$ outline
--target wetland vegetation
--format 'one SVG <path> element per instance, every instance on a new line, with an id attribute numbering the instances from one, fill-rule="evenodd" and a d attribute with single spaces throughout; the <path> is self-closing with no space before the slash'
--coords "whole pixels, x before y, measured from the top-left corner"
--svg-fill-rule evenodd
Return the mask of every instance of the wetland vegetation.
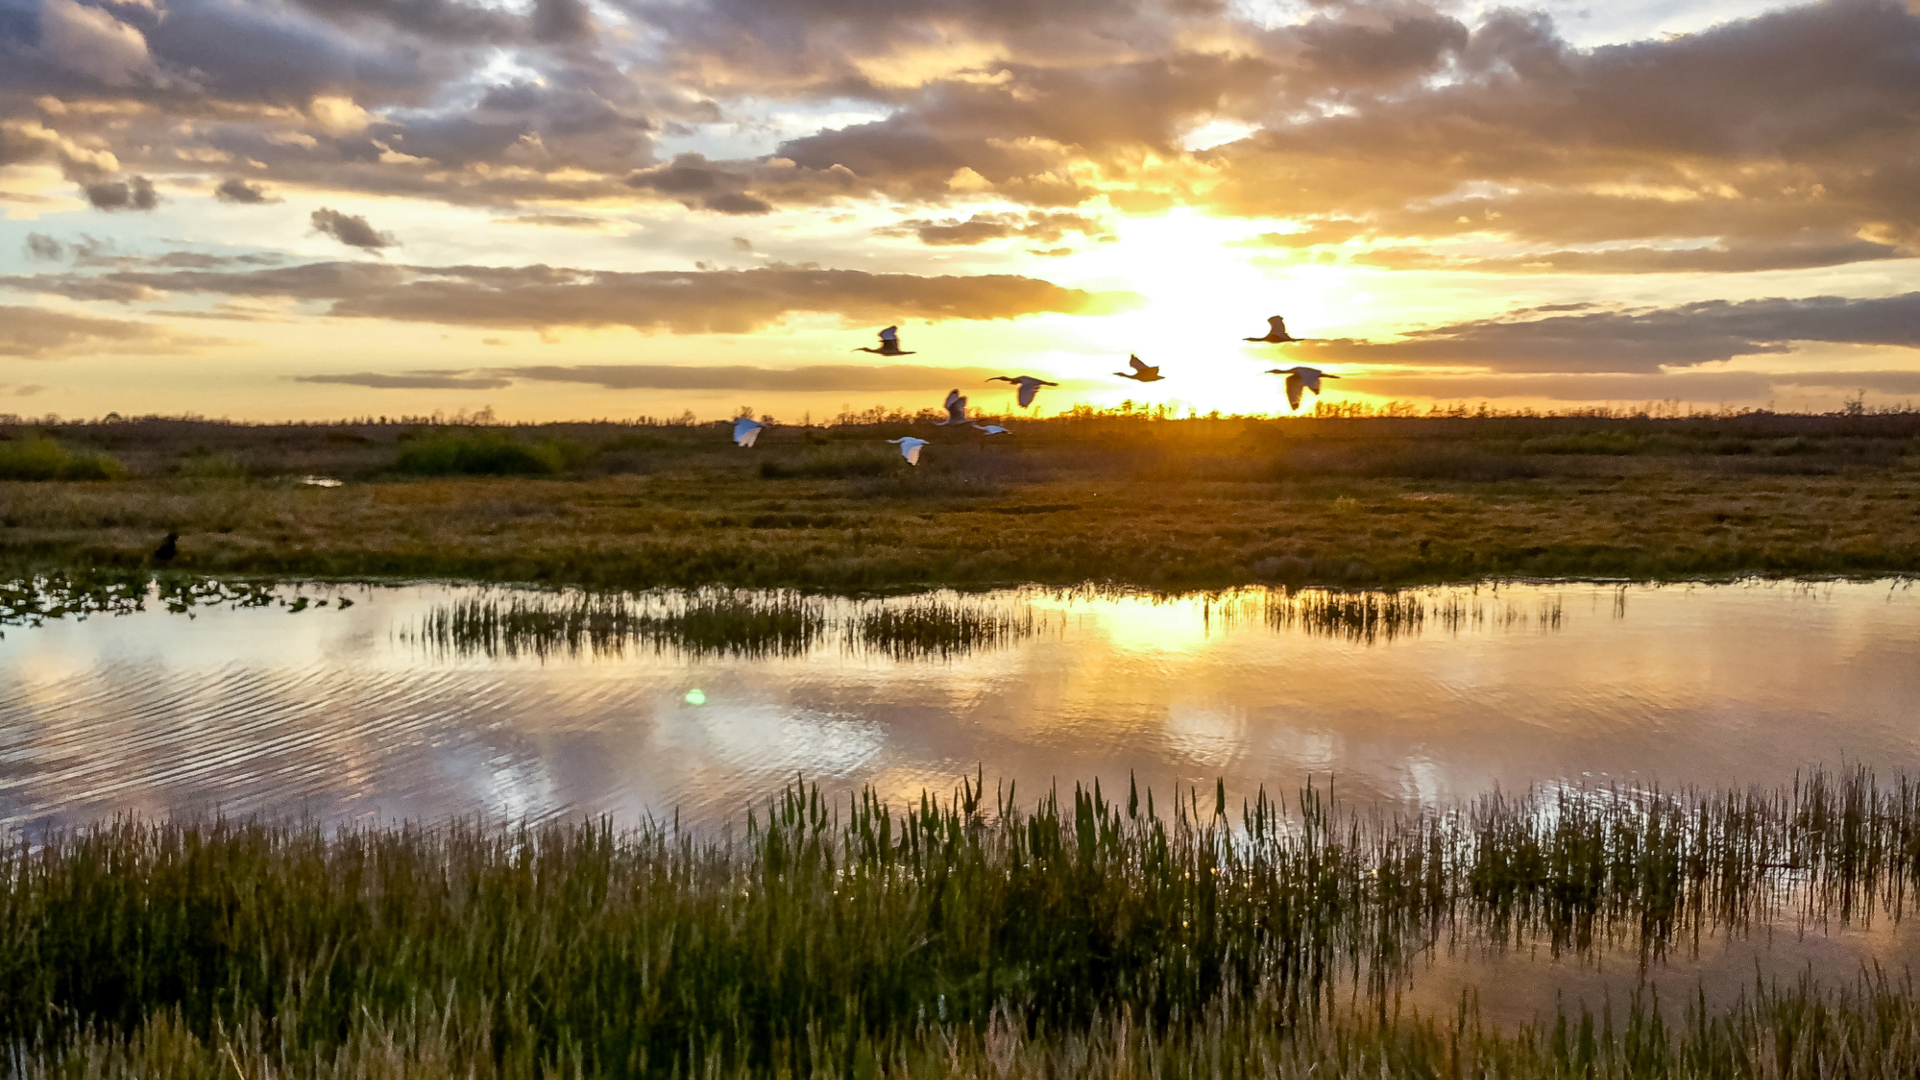
<path id="1" fill-rule="evenodd" d="M 171 565 L 195 572 L 340 577 L 423 576 L 629 589 L 718 585 L 850 592 L 1098 582 L 1153 589 L 1216 588 L 1251 583 L 1377 586 L 1509 576 L 1680 578 L 1750 574 L 1888 574 L 1920 566 L 1920 414 L 1815 416 L 1758 414 L 1700 418 L 1472 416 L 1165 419 L 1141 414 L 1093 414 L 1013 423 L 1012 437 L 943 430 L 914 470 L 879 440 L 918 430 L 910 416 L 853 416 L 831 426 L 770 426 L 751 451 L 732 446 L 723 425 L 684 423 L 558 424 L 524 428 L 404 422 L 261 426 L 168 420 L 13 426 L 0 431 L 0 459 L 28 462 L 0 479 L 0 572 L 149 567 L 164 533 L 181 534 Z"/>
<path id="2" fill-rule="evenodd" d="M 1897 1076 L 1920 1068 L 1920 1001 L 1909 978 L 1872 969 L 1838 982 L 1762 975 L 1731 1005 L 1639 995 L 1598 1008 L 1543 1002 L 1535 1022 L 1516 1027 L 1483 1019 L 1471 998 L 1425 1015 L 1399 1004 L 1419 957 L 1451 948 L 1541 948 L 1567 956 L 1611 948 L 1650 962 L 1697 947 L 1702 934 L 1901 920 L 1920 881 L 1920 787 L 1908 779 L 1814 772 L 1784 790 L 1667 793 L 1583 788 L 1502 796 L 1404 818 L 1352 812 L 1316 790 L 1229 807 L 1223 791 L 1048 791 L 1036 802 L 971 781 L 946 798 L 893 808 L 867 793 L 836 804 L 797 784 L 728 831 L 695 835 L 663 823 L 621 833 L 606 825 L 309 828 L 248 822 L 150 823 L 130 819 L 16 845 L 0 857 L 0 1036 L 9 1075 L 27 1077 L 747 1076 Z"/>

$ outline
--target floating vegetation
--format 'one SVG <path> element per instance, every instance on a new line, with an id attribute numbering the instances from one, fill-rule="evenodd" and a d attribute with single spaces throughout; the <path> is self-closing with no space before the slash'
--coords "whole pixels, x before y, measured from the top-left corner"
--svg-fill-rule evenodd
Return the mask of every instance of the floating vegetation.
<path id="1" fill-rule="evenodd" d="M 619 655 L 632 646 L 680 650 L 696 656 L 793 657 L 808 654 L 828 631 L 829 622 L 822 602 L 791 592 L 713 590 L 675 595 L 520 594 L 509 597 L 478 596 L 434 608 L 401 636 L 441 650 L 464 655 L 547 658 L 558 655 Z"/>
<path id="2" fill-rule="evenodd" d="M 0 581 L 0 625 L 41 626 L 49 619 L 82 618 L 97 614 L 122 615 L 145 610 L 149 602 L 158 603 L 170 612 L 189 613 L 198 608 L 218 606 L 260 607 L 278 604 L 293 610 L 327 606 L 328 600 L 292 595 L 273 582 L 243 581 L 140 571 L 93 570 L 61 572 Z M 339 607 L 351 606 L 352 600 L 340 596 Z"/>
<path id="3" fill-rule="evenodd" d="M 1034 614 L 1028 605 L 1013 611 L 977 602 L 930 597 L 868 606 L 848 619 L 847 636 L 862 647 L 903 661 L 932 658 L 949 659 L 980 649 L 1002 646 L 1034 636 L 1036 625 Z"/>
<path id="4" fill-rule="evenodd" d="M 514 1076 L 1306 1076 L 1647 1076 L 1770 1075 L 1911 1075 L 1920 1064 L 1920 1003 L 1909 980 L 1875 972 L 1843 987 L 1763 981 L 1729 1011 L 1690 1006 L 1683 1020 L 1647 997 L 1506 1033 L 1482 1021 L 1469 1000 L 1440 1019 L 1405 1016 L 1395 1002 L 1413 957 L 1440 944 L 1545 941 L 1572 951 L 1616 940 L 1647 955 L 1690 946 L 1701 932 L 1790 915 L 1807 923 L 1901 917 L 1907 891 L 1920 882 L 1920 787 L 1853 772 L 1770 792 L 1565 791 L 1486 799 L 1404 820 L 1355 815 L 1310 786 L 1289 807 L 1261 796 L 1231 812 L 1223 791 L 1050 792 L 1030 807 L 976 782 L 896 809 L 868 791 L 838 803 L 795 785 L 733 831 L 703 838 L 655 824 L 620 834 L 603 821 L 541 827 L 299 827 L 233 822 L 150 824 L 128 819 L 0 852 L 0 1035 L 14 1076 Z"/>

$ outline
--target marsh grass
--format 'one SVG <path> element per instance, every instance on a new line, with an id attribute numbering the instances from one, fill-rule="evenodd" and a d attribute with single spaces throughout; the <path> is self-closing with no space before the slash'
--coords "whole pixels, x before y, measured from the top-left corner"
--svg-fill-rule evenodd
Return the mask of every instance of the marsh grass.
<path id="1" fill-rule="evenodd" d="M 435 607 L 402 634 L 407 639 L 451 654 L 495 657 L 616 656 L 635 646 L 696 656 L 795 657 L 810 653 L 829 633 L 829 621 L 821 601 L 788 591 L 703 590 L 677 597 L 656 595 L 633 598 L 617 594 L 528 594 L 509 597 L 478 596 Z"/>
<path id="2" fill-rule="evenodd" d="M 1617 1014 L 1579 1012 L 1507 1033 L 1483 1024 L 1468 999 L 1454 1017 L 1405 1015 L 1394 1002 L 1407 959 L 1439 943 L 1550 940 L 1557 951 L 1618 944 L 1650 956 L 1685 947 L 1705 928 L 1899 918 L 1920 871 L 1920 788 L 1854 773 L 1816 773 L 1782 791 L 1664 793 L 1600 789 L 1489 796 L 1462 807 L 1394 818 L 1350 812 L 1310 785 L 1288 806 L 1261 796 L 1233 811 L 1221 791 L 1050 792 L 1031 805 L 975 782 L 895 808 L 868 791 L 835 803 L 798 784 L 749 815 L 742 830 L 697 835 L 660 823 L 618 833 L 609 824 L 319 828 L 240 822 L 150 824 L 130 819 L 12 846 L 0 859 L 0 1036 L 11 1076 L 363 1076 L 1398 1075 L 1611 1076 L 1826 1075 L 1844 1057 L 1852 1075 L 1909 1075 L 1920 1059 L 1920 1004 L 1906 978 L 1870 972 L 1853 986 L 1761 982 L 1732 1010 L 1674 1010 L 1637 997 Z"/>
<path id="3" fill-rule="evenodd" d="M 391 466 L 395 472 L 423 476 L 491 476 L 559 474 L 584 463 L 594 455 L 585 447 L 556 435 L 534 442 L 522 442 L 512 432 L 485 428 L 457 428 L 433 431 L 406 442 Z"/>
<path id="4" fill-rule="evenodd" d="M 1011 644 L 1032 637 L 1045 622 L 1037 623 L 1030 605 L 1012 609 L 989 603 L 935 596 L 866 606 L 848 620 L 847 637 L 868 649 L 902 661 L 926 659 L 949 659 L 979 650 Z"/>
<path id="5" fill-rule="evenodd" d="M 198 608 L 215 606 L 258 607 L 273 605 L 325 606 L 329 599 L 303 600 L 276 582 L 210 578 L 194 575 L 118 570 L 109 568 L 44 574 L 26 578 L 0 579 L 0 625 L 41 626 L 49 619 L 84 618 L 94 615 L 123 615 L 146 610 L 148 603 L 156 603 L 173 613 L 188 613 Z M 340 597 L 341 606 L 350 606 L 351 601 Z"/>
<path id="6" fill-rule="evenodd" d="M 689 593 L 609 594 L 588 593 L 481 595 L 438 606 L 402 631 L 402 637 L 444 654 L 497 657 L 618 656 L 630 648 L 679 653 L 692 658 L 722 655 L 748 658 L 799 657 L 836 644 L 848 651 L 884 655 L 900 661 L 954 658 L 976 650 L 1001 646 L 1033 636 L 1037 623 L 1029 606 L 1013 608 L 939 595 L 845 603 L 788 591 L 702 590 Z"/>
<path id="7" fill-rule="evenodd" d="M 72 448 L 45 436 L 30 436 L 26 438 L 0 441 L 0 480 L 41 481 L 63 480 L 76 481 L 117 479 L 125 474 L 125 468 L 109 454 L 87 447 Z"/>

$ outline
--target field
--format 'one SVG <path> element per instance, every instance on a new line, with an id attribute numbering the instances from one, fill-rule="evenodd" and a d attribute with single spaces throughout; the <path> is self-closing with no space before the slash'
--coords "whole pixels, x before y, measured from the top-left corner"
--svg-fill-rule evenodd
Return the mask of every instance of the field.
<path id="1" fill-rule="evenodd" d="M 1920 997 L 1905 979 L 1870 971 L 1834 983 L 1760 975 L 1730 1004 L 1634 996 L 1598 1010 L 1543 1002 L 1533 1022 L 1506 1029 L 1483 1020 L 1470 997 L 1428 1016 L 1400 1007 L 1411 960 L 1434 949 L 1513 948 L 1652 959 L 1774 921 L 1810 928 L 1899 919 L 1920 876 L 1920 788 L 1905 780 L 1814 773 L 1781 791 L 1656 793 L 1593 790 L 1502 798 L 1391 821 L 1354 816 L 1311 787 L 1290 801 L 1227 807 L 1217 792 L 1047 792 L 1036 801 L 966 782 L 949 797 L 891 809 L 867 794 L 833 805 L 795 785 L 726 835 L 693 837 L 666 823 L 623 834 L 593 823 L 525 830 L 454 824 L 435 829 L 117 823 L 0 855 L 0 1040 L 14 1077 L 746 1076 L 1663 1076 L 1896 1077 L 1920 1069 Z"/>
<path id="2" fill-rule="evenodd" d="M 402 422 L 272 426 L 157 419 L 0 430 L 0 572 L 146 565 L 167 531 L 181 534 L 171 567 L 207 574 L 439 577 L 629 588 L 718 584 L 853 592 L 1033 582 L 1175 589 L 1263 583 L 1379 586 L 1500 576 L 1691 578 L 1745 574 L 1899 574 L 1920 568 L 1920 414 L 1813 416 L 1757 414 L 1711 418 L 1447 417 L 1168 420 L 1141 415 L 1094 415 L 1015 423 L 1016 435 L 993 438 L 898 417 L 768 429 L 753 450 L 733 447 L 724 424 L 578 424 L 520 428 Z M 919 469 L 909 468 L 883 439 L 913 432 L 933 440 Z M 306 485 L 310 475 L 340 480 L 338 488 Z"/>

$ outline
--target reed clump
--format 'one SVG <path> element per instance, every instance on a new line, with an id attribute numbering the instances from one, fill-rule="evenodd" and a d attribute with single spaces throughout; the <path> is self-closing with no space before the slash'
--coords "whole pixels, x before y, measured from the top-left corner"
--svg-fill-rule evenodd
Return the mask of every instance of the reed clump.
<path id="1" fill-rule="evenodd" d="M 847 636 L 865 649 L 878 652 L 898 660 L 949 659 L 981 649 L 1008 645 L 1034 636 L 1037 623 L 1030 606 L 1014 610 L 986 604 L 927 597 L 906 602 L 870 606 L 848 620 Z"/>
<path id="2" fill-rule="evenodd" d="M 1234 1075 L 1504 1075 L 1509 1076 L 1820 1075 L 1844 1054 L 1872 1075 L 1907 1074 L 1920 1063 L 1920 1002 L 1907 979 L 1873 972 L 1851 987 L 1762 982 L 1732 1010 L 1676 1013 L 1637 999 L 1620 1014 L 1580 1012 L 1507 1033 L 1482 1023 L 1468 1001 L 1454 1018 L 1403 1016 L 1391 1004 L 1410 956 L 1444 942 L 1551 941 L 1556 949 L 1681 947 L 1704 928 L 1752 926 L 1757 920 L 1899 918 L 1920 872 L 1920 786 L 1822 772 L 1776 792 L 1537 791 L 1394 820 L 1346 812 L 1310 785 L 1290 808 L 1260 795 L 1231 813 L 1223 789 L 1108 799 L 1095 787 L 1047 795 L 1030 808 L 977 782 L 896 809 L 868 791 L 838 803 L 796 784 L 733 831 L 701 836 L 658 824 L 618 833 L 606 822 L 514 828 L 473 825 L 319 828 L 240 822 L 151 824 L 130 819 L 12 847 L 0 859 L 0 1035 L 12 1075 L 130 1076 L 247 1075 L 973 1075 Z"/>
<path id="3" fill-rule="evenodd" d="M 122 477 L 127 472 L 120 462 L 107 453 L 88 447 L 70 447 L 54 439 L 38 436 L 0 441 L 0 480 L 39 481 L 67 480 L 71 481 L 108 480 Z"/>
<path id="4" fill-rule="evenodd" d="M 829 632 L 829 621 L 821 601 L 787 591 L 706 590 L 677 597 L 631 598 L 616 594 L 478 596 L 435 607 L 404 633 L 410 639 L 450 653 L 493 657 L 619 655 L 635 644 L 659 652 L 671 649 L 695 656 L 796 657 L 812 651 Z"/>

